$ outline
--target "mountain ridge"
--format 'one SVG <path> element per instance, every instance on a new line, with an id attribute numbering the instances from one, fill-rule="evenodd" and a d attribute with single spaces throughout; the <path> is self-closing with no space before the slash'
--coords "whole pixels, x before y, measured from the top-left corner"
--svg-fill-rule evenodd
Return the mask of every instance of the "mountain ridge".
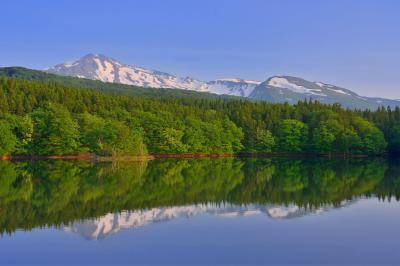
<path id="1" fill-rule="evenodd" d="M 164 72 L 145 68 L 123 63 L 101 54 L 88 54 L 72 62 L 57 65 L 46 70 L 47 72 L 60 75 L 91 79 L 136 86 L 158 88 L 172 88 L 177 89 L 192 90 L 200 92 L 208 92 L 216 94 L 223 94 L 247 97 L 255 87 L 262 82 L 235 78 L 226 78 L 213 81 L 207 82 L 191 77 L 180 77 Z"/>
<path id="2" fill-rule="evenodd" d="M 74 61 L 57 65 L 46 70 L 49 73 L 64 76 L 70 76 L 113 83 L 129 85 L 146 88 L 164 88 L 178 89 L 187 91 L 206 92 L 212 94 L 221 95 L 238 96 L 256 100 L 260 100 L 281 103 L 287 102 L 291 104 L 294 104 L 305 99 L 311 98 L 325 104 L 331 104 L 340 103 L 344 108 L 361 109 L 376 109 L 382 106 L 386 106 L 395 107 L 400 105 L 400 100 L 361 96 L 351 90 L 319 81 L 309 81 L 302 78 L 285 75 L 279 75 L 271 77 L 262 82 L 255 80 L 247 80 L 239 78 L 223 78 L 212 81 L 204 81 L 190 77 L 181 77 L 160 71 L 148 69 L 124 63 L 101 54 L 89 54 Z"/>

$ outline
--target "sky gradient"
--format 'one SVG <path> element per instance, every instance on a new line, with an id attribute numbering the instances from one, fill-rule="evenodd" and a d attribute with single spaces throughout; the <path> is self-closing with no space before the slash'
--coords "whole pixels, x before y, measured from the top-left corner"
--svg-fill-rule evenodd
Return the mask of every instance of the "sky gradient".
<path id="1" fill-rule="evenodd" d="M 273 75 L 292 75 L 315 81 L 321 81 L 345 87 L 362 95 L 400 98 L 400 1 L 392 0 L 279 0 L 207 1 L 161 0 L 131 1 L 115 0 L 111 1 L 89 0 L 82 1 L 42 0 L 30 1 L 6 0 L 1 2 L 0 28 L 2 36 L 0 40 L 0 66 L 21 66 L 40 69 L 77 58 L 89 53 L 101 53 L 127 63 L 185 76 L 208 80 L 225 77 L 239 77 L 250 79 L 264 80 Z"/>

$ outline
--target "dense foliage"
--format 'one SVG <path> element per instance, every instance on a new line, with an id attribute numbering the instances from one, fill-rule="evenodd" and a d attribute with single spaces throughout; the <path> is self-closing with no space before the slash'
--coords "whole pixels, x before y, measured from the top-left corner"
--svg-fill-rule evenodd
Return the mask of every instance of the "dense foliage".
<path id="1" fill-rule="evenodd" d="M 234 98 L 209 97 L 184 97 L 177 91 L 177 97 L 149 97 L 141 95 L 127 95 L 103 92 L 93 89 L 68 87 L 57 82 L 48 82 L 10 78 L 0 78 L 0 155 L 68 155 L 88 152 L 103 155 L 137 155 L 149 153 L 228 153 L 251 152 L 297 152 L 381 154 L 387 151 L 400 151 L 400 110 L 380 109 L 375 112 L 346 110 L 337 105 L 325 105 L 309 100 L 302 101 L 295 105 L 255 102 Z"/>
<path id="2" fill-rule="evenodd" d="M 384 136 L 388 143 L 388 148 L 390 153 L 396 154 L 400 154 L 400 108 L 396 107 L 394 110 L 390 107 L 386 108 L 382 107 L 377 110 L 378 111 L 372 112 L 368 110 L 359 113 L 366 119 L 370 121 L 376 125 L 384 134 Z"/>

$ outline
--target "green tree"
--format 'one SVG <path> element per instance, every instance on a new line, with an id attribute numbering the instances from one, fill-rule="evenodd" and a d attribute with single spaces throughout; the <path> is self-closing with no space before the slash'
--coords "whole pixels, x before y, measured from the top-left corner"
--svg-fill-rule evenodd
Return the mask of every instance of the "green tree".
<path id="1" fill-rule="evenodd" d="M 387 143 L 385 140 L 383 133 L 378 129 L 376 127 L 372 127 L 365 135 L 363 140 L 364 146 L 364 148 L 367 153 L 376 154 L 381 154 L 385 152 L 386 151 Z"/>
<path id="2" fill-rule="evenodd" d="M 0 120 L 0 156 L 3 155 L 8 155 L 13 153 L 16 147 L 17 143 L 17 139 L 15 135 L 13 133 L 10 127 L 9 123 L 3 120 Z"/>
<path id="3" fill-rule="evenodd" d="M 362 151 L 362 141 L 360 137 L 354 129 L 350 129 L 346 130 L 341 134 L 338 137 L 337 143 L 338 143 L 337 147 L 338 151 L 345 153 L 361 153 Z"/>
<path id="4" fill-rule="evenodd" d="M 262 152 L 272 152 L 275 146 L 275 139 L 271 132 L 268 130 L 257 128 L 256 133 L 256 150 Z"/>
<path id="5" fill-rule="evenodd" d="M 278 135 L 279 147 L 280 151 L 297 152 L 304 151 L 307 143 L 307 139 L 308 129 L 307 125 L 300 121 L 292 119 L 283 120 L 278 130 Z"/>
<path id="6" fill-rule="evenodd" d="M 115 120 L 106 121 L 104 128 L 104 142 L 99 144 L 102 151 L 106 154 L 115 156 L 120 155 L 142 155 L 147 153 L 147 149 L 143 142 L 140 132 L 133 130 L 123 123 Z"/>
<path id="7" fill-rule="evenodd" d="M 218 127 L 217 130 L 216 134 L 220 135 L 222 145 L 220 150 L 215 152 L 233 153 L 241 151 L 243 147 L 242 141 L 244 136 L 242 129 L 237 127 L 233 122 L 228 119 L 224 119 L 222 125 L 222 127 Z"/>
<path id="8" fill-rule="evenodd" d="M 90 152 L 95 153 L 101 153 L 103 148 L 103 144 L 105 141 L 106 136 L 105 127 L 106 123 L 104 119 L 87 113 L 84 113 L 79 116 L 80 136 L 80 141 L 84 149 L 86 149 Z"/>
<path id="9" fill-rule="evenodd" d="M 100 117 L 95 116 L 88 113 L 85 113 L 79 116 L 79 122 L 81 134 L 81 141 L 83 148 L 89 150 L 87 151 L 101 155 L 111 155 L 115 156 L 122 155 L 142 155 L 147 153 L 147 150 L 145 146 L 140 132 L 136 130 L 129 128 L 126 124 L 116 120 L 110 119 L 106 120 Z"/>
<path id="10" fill-rule="evenodd" d="M 61 155 L 72 154 L 78 152 L 80 147 L 78 125 L 69 112 L 64 106 L 53 103 L 49 103 L 43 108 L 36 109 L 32 114 L 32 119 L 34 124 L 33 145 L 33 151 L 39 154 L 50 155 Z"/>
<path id="11" fill-rule="evenodd" d="M 388 140 L 389 140 L 389 147 L 391 152 L 394 153 L 399 154 L 400 152 L 400 123 L 396 123 L 391 127 Z"/>
<path id="12" fill-rule="evenodd" d="M 184 133 L 183 131 L 172 128 L 164 128 L 160 133 L 159 148 L 160 152 L 169 153 L 174 153 L 185 152 L 187 151 L 187 147 L 182 141 L 183 135 L 184 137 Z"/>
<path id="13" fill-rule="evenodd" d="M 362 141 L 362 151 L 367 153 L 374 154 L 381 154 L 386 150 L 387 144 L 384 137 L 383 133 L 376 127 L 368 121 L 360 117 L 358 117 L 353 120 L 356 130 L 358 131 Z"/>
<path id="14" fill-rule="evenodd" d="M 15 149 L 15 153 L 18 154 L 26 154 L 29 152 L 30 146 L 32 140 L 33 132 L 33 123 L 31 117 L 28 115 L 23 116 L 23 117 L 15 115 L 7 114 L 4 118 L 9 124 L 12 131 L 17 138 L 17 143 Z"/>
<path id="15" fill-rule="evenodd" d="M 328 152 L 332 152 L 334 149 L 334 143 L 336 139 L 337 133 L 337 126 L 338 128 L 336 121 L 327 121 L 325 122 L 321 122 L 320 125 L 313 130 L 312 141 L 313 139 L 313 145 L 315 149 L 315 151 L 324 153 Z"/>

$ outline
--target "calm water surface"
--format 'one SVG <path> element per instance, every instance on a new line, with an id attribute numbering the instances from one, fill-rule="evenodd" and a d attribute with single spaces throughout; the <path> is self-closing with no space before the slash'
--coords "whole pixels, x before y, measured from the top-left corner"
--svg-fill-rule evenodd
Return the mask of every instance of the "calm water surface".
<path id="1" fill-rule="evenodd" d="M 218 159 L 169 159 L 144 162 L 105 164 L 93 164 L 86 162 L 45 161 L 33 162 L 0 162 L 0 264 L 172 264 L 364 264 L 400 264 L 400 166 L 399 162 L 380 159 L 329 160 L 325 159 L 244 159 L 222 158 Z"/>

